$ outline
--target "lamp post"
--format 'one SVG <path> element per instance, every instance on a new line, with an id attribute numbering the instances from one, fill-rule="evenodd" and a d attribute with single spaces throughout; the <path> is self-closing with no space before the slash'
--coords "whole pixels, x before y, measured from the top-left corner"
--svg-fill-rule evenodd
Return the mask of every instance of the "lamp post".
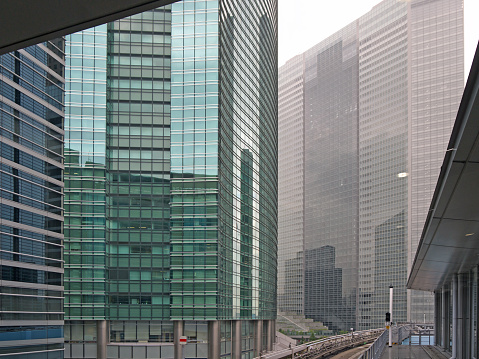
<path id="1" fill-rule="evenodd" d="M 392 325 L 393 307 L 393 287 L 391 284 L 390 289 L 389 307 L 390 319 L 389 338 L 389 347 L 392 347 Z"/>

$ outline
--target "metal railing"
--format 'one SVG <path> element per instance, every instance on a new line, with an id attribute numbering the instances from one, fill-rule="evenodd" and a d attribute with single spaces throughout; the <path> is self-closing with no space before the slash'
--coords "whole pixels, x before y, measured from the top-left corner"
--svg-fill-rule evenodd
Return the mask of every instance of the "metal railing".
<path id="1" fill-rule="evenodd" d="M 379 359 L 381 356 L 385 347 L 388 342 L 389 338 L 389 334 L 386 329 L 374 342 L 358 359 Z M 414 329 L 414 325 L 406 324 L 408 325 L 395 326 L 391 328 L 392 332 L 392 337 L 393 343 L 397 344 L 401 344 L 405 339 L 409 337 L 411 333 Z"/>
<path id="2" fill-rule="evenodd" d="M 269 359 L 284 359 L 288 358 L 305 359 L 312 359 L 329 354 L 333 354 L 340 351 L 373 342 L 357 359 L 379 359 L 388 341 L 388 331 L 383 328 L 378 329 L 361 331 L 348 334 L 333 336 L 304 344 L 281 350 L 264 354 L 256 358 Z M 394 326 L 390 329 L 394 330 L 392 334 L 393 343 L 399 344 L 417 330 L 416 325 L 412 324 L 404 324 L 406 325 Z"/>
<path id="3" fill-rule="evenodd" d="M 358 359 L 377 359 L 381 356 L 385 346 L 388 341 L 389 337 L 389 333 L 386 329 L 373 343 L 364 353 L 360 355 Z"/>

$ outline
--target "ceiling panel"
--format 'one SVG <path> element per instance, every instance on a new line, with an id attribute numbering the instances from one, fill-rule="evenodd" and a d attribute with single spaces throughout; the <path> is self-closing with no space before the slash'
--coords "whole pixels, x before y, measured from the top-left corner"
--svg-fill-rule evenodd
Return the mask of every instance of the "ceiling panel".
<path id="1" fill-rule="evenodd" d="M 439 246 L 444 246 L 456 248 L 475 248 L 479 249 L 479 222 L 477 221 L 442 219 L 435 233 L 432 244 Z"/>
<path id="2" fill-rule="evenodd" d="M 477 143 L 476 139 L 479 132 L 479 107 L 475 103 L 471 103 L 470 111 L 468 114 L 468 121 L 466 125 L 456 152 L 455 161 L 464 161 L 468 160 L 474 162 L 479 162 L 479 155 L 477 147 Z"/>
<path id="3" fill-rule="evenodd" d="M 479 221 L 479 175 L 479 163 L 467 163 L 456 185 L 456 189 L 450 198 L 449 202 L 445 211 L 442 217 L 467 220 L 475 220 Z"/>
<path id="4" fill-rule="evenodd" d="M 456 184 L 463 169 L 464 163 L 452 163 L 448 175 L 448 179 L 443 188 L 442 187 L 441 198 L 449 198 L 452 194 L 456 187 Z M 436 206 L 434 214 L 434 217 L 442 217 L 444 211 L 448 203 L 447 201 L 439 201 Z"/>
<path id="5" fill-rule="evenodd" d="M 97 0 L 93 1 L 79 0 L 70 0 L 66 1 L 52 0 L 1 0 L 0 23 L 0 55 L 9 52 L 85 29 L 169 4 L 179 0 Z"/>

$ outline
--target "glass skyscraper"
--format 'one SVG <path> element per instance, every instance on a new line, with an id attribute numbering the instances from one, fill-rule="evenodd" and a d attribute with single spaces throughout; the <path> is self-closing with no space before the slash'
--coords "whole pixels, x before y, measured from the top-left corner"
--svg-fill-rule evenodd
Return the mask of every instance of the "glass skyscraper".
<path id="1" fill-rule="evenodd" d="M 64 83 L 64 42 L 62 38 L 33 46 L 0 56 L 0 229 L 1 307 L 0 330 L 0 355 L 15 358 L 41 359 L 46 358 L 63 358 L 63 213 L 62 203 L 63 191 Z"/>
<path id="2" fill-rule="evenodd" d="M 65 214 L 65 312 L 65 356 L 69 358 L 181 357 L 192 358 L 251 358 L 272 347 L 276 309 L 277 179 L 277 1 L 260 0 L 242 4 L 232 1 L 185 1 L 67 36 Z M 178 339 L 184 335 L 189 343 L 182 349 Z"/>
<path id="3" fill-rule="evenodd" d="M 365 15 L 304 53 L 295 57 L 280 68 L 279 149 L 279 305 L 279 311 L 293 311 L 323 322 L 334 330 L 364 329 L 384 326 L 384 314 L 389 308 L 389 286 L 394 285 L 394 296 L 393 321 L 433 321 L 431 296 L 406 291 L 407 275 L 423 226 L 463 88 L 463 10 L 461 1 L 434 0 L 426 2 L 417 0 L 408 2 L 384 0 Z M 282 174 L 295 173 L 294 178 L 283 180 Z M 303 228 L 292 233 L 292 224 Z"/>

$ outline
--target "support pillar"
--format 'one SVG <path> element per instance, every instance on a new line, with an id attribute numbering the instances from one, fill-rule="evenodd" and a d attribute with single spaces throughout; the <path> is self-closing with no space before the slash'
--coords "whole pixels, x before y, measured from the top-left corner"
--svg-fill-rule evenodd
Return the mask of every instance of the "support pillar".
<path id="1" fill-rule="evenodd" d="M 107 345 L 109 341 L 108 328 L 108 322 L 105 320 L 100 320 L 96 322 L 97 324 L 97 359 L 107 359 Z"/>
<path id="2" fill-rule="evenodd" d="M 456 349 L 456 358 L 461 359 L 465 358 L 464 345 L 463 345 L 465 333 L 465 321 L 464 314 L 466 307 L 466 299 L 464 295 L 464 274 L 461 273 L 457 275 L 458 280 L 457 289 L 458 296 L 457 299 L 457 331 L 456 342 L 457 340 Z"/>
<path id="3" fill-rule="evenodd" d="M 473 326 L 472 325 L 472 291 L 471 272 L 465 273 L 464 282 L 465 308 L 464 315 L 464 322 L 465 326 L 464 333 L 464 356 L 472 359 L 473 353 L 471 350 L 471 342 Z"/>
<path id="4" fill-rule="evenodd" d="M 274 342 L 275 340 L 275 331 L 274 329 L 275 325 L 275 321 L 273 320 L 268 320 L 267 323 L 268 332 L 267 335 L 267 351 L 273 351 Z"/>
<path id="5" fill-rule="evenodd" d="M 475 342 L 475 357 L 478 358 L 479 356 L 479 308 L 478 304 L 479 300 L 479 267 L 478 265 L 475 269 L 475 278 L 476 284 L 475 282 L 476 290 L 476 299 L 474 302 L 474 308 L 475 308 L 473 317 L 476 324 L 475 333 L 475 340 L 472 342 Z"/>
<path id="6" fill-rule="evenodd" d="M 442 327 L 441 323 L 442 319 L 442 304 L 441 306 L 442 292 L 438 291 L 434 293 L 435 300 L 434 307 L 434 345 L 439 346 L 441 346 L 441 341 L 442 337 L 441 332 Z"/>
<path id="7" fill-rule="evenodd" d="M 173 330 L 174 332 L 174 358 L 177 359 L 183 359 L 183 346 L 179 341 L 181 336 L 183 336 L 184 330 L 184 322 L 182 321 L 175 321 L 173 322 L 174 326 Z"/>
<path id="8" fill-rule="evenodd" d="M 457 357 L 457 345 L 458 325 L 457 317 L 458 295 L 458 278 L 456 274 L 453 276 L 452 291 L 452 346 L 452 355 L 451 359 L 456 359 Z"/>
<path id="9" fill-rule="evenodd" d="M 208 358 L 220 358 L 221 353 L 220 328 L 220 321 L 216 320 L 214 321 L 208 321 Z"/>
<path id="10" fill-rule="evenodd" d="M 469 291 L 469 301 L 470 305 L 469 314 L 469 339 L 468 341 L 470 344 L 469 348 L 470 352 L 470 356 L 472 359 L 476 358 L 476 353 L 475 349 L 476 343 L 475 344 L 476 330 L 476 311 L 475 292 L 474 288 L 475 284 L 475 268 L 469 272 L 469 279 L 468 283 Z"/>
<path id="11" fill-rule="evenodd" d="M 241 359 L 241 340 L 242 336 L 241 332 L 242 322 L 241 320 L 234 320 L 232 324 L 232 359 Z"/>
<path id="12" fill-rule="evenodd" d="M 471 270 L 469 274 L 469 279 L 468 283 L 469 293 L 469 338 L 467 341 L 469 344 L 470 356 L 472 359 L 476 358 L 475 347 L 476 345 L 475 341 L 476 333 L 475 322 L 476 324 L 476 304 L 474 300 L 474 294 L 475 270 Z"/>
<path id="13" fill-rule="evenodd" d="M 441 292 L 441 328 L 441 345 L 444 349 L 448 349 L 449 345 L 449 313 L 448 294 L 447 289 L 444 285 Z"/>
<path id="14" fill-rule="evenodd" d="M 262 342 L 263 320 L 255 320 L 254 323 L 255 328 L 254 347 L 254 355 L 255 357 L 259 357 L 262 350 Z"/>

